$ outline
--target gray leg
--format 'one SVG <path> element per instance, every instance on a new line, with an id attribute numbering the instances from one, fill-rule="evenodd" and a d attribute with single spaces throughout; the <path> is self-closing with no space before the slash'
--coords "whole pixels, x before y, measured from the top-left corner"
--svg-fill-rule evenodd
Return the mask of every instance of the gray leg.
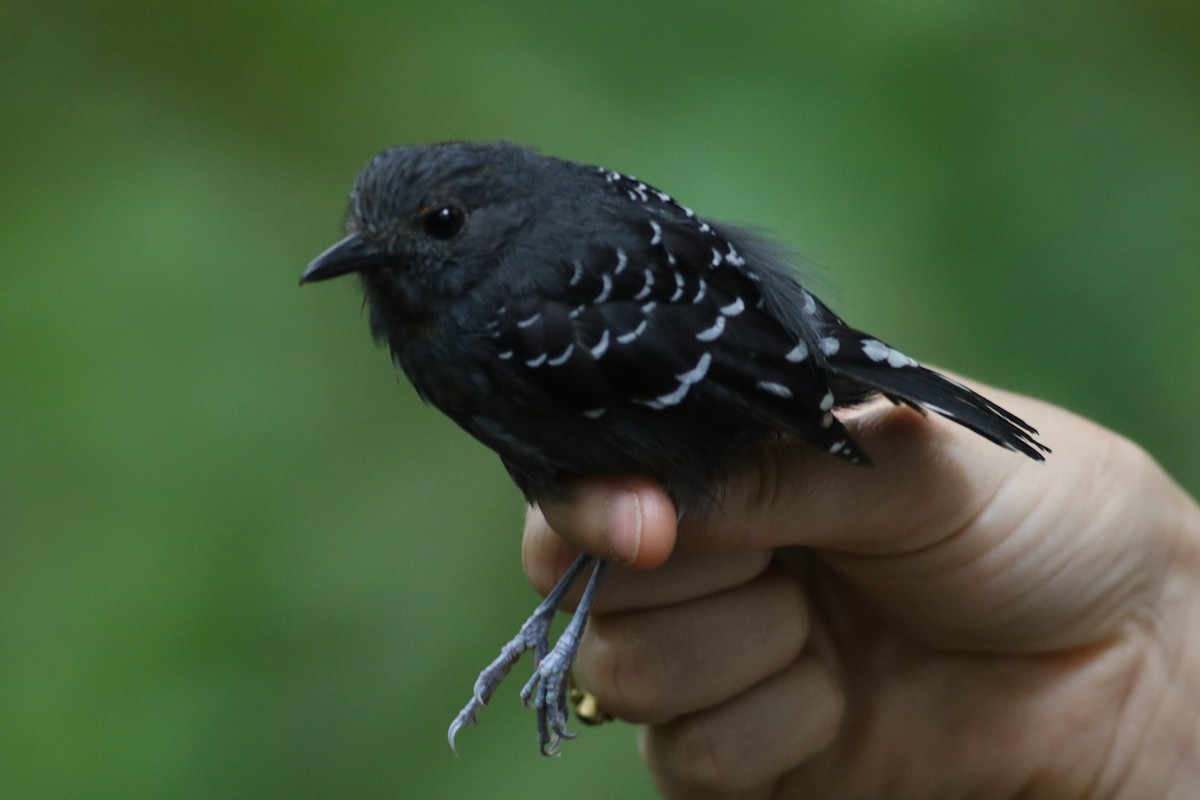
<path id="1" fill-rule="evenodd" d="M 609 564 L 603 561 L 598 561 L 588 582 L 574 616 L 550 652 L 539 659 L 535 672 L 521 692 L 522 701 L 536 709 L 538 716 L 538 731 L 539 745 L 543 755 L 555 755 L 562 739 L 574 738 L 575 734 L 566 730 L 570 669 L 576 657 L 582 635 L 598 589 Z"/>
<path id="2" fill-rule="evenodd" d="M 538 661 L 543 662 L 549 649 L 548 635 L 550 626 L 559 604 L 592 559 L 588 556 L 581 554 L 522 626 L 518 634 L 502 648 L 499 656 L 481 672 L 474 686 L 473 697 L 454 719 L 448 730 L 448 739 L 451 749 L 456 752 L 455 739 L 459 731 L 465 726 L 477 723 L 477 712 L 484 706 L 515 664 L 523 652 L 532 648 Z M 596 580 L 595 574 L 600 571 L 598 567 L 589 582 L 589 591 Z M 587 616 L 581 601 L 580 611 Z M 539 725 L 545 724 L 539 714 Z"/>

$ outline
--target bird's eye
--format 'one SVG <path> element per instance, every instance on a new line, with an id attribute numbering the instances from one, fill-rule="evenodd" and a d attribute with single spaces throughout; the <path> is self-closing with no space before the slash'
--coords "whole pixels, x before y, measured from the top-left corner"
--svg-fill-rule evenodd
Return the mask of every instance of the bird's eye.
<path id="1" fill-rule="evenodd" d="M 447 205 L 430 209 L 423 216 L 423 226 L 426 233 L 434 238 L 446 240 L 453 238 L 462 228 L 466 219 L 466 214 L 460 207 L 453 205 Z"/>

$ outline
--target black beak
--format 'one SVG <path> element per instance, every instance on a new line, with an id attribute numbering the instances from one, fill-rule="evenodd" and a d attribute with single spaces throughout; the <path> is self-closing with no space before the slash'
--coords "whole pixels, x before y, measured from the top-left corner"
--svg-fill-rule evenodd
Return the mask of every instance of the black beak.
<path id="1" fill-rule="evenodd" d="M 361 271 L 385 266 L 390 260 L 386 254 L 375 250 L 369 246 L 359 234 L 354 234 L 344 238 L 319 255 L 307 266 L 300 279 L 301 284 L 325 280 L 356 271 Z"/>

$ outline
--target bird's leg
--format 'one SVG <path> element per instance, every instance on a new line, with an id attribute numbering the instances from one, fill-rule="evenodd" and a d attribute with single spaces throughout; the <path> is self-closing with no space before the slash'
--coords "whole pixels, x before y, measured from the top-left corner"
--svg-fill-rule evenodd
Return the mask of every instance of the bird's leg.
<path id="1" fill-rule="evenodd" d="M 550 652 L 539 657 L 535 672 L 521 692 L 522 700 L 528 705 L 533 705 L 537 712 L 539 745 L 543 755 L 555 755 L 561 740 L 575 737 L 566 728 L 570 669 L 575 659 L 588 617 L 598 589 L 609 564 L 604 561 L 598 561 L 588 582 L 572 619 Z"/>
<path id="2" fill-rule="evenodd" d="M 448 731 L 448 739 L 451 749 L 456 752 L 455 739 L 459 731 L 464 727 L 477 722 L 477 712 L 484 706 L 515 664 L 523 652 L 532 648 L 536 659 L 541 663 L 549 649 L 549 629 L 559 603 L 592 559 L 585 554 L 581 554 L 525 622 L 516 636 L 502 648 L 499 656 L 481 672 L 475 683 L 472 698 L 453 720 Z M 588 586 L 595 581 L 595 572 Z"/>

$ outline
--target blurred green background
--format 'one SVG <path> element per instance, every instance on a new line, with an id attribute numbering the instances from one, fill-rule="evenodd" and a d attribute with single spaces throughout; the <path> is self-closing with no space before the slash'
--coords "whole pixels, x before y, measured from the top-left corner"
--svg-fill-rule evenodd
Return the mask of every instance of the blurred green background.
<path id="1" fill-rule="evenodd" d="M 335 239 L 352 177 L 372 153 L 393 143 L 503 137 L 633 173 L 664 188 L 707 216 L 768 227 L 815 265 L 833 305 L 851 320 L 930 362 L 1069 406 L 1142 442 L 1194 493 L 1200 486 L 1196 304 L 1200 286 L 1200 5 L 1148 0 L 1121 2 L 580 3 L 228 2 L 189 3 L 4 1 L 0 9 L 0 202 L 3 206 L 0 365 L 0 798 L 644 797 L 651 793 L 628 726 L 588 730 L 555 761 L 535 755 L 533 720 L 507 685 L 452 758 L 443 734 L 475 676 L 535 602 L 518 564 L 520 499 L 494 457 L 420 402 L 370 342 L 353 281 L 297 288 L 303 264 Z"/>

